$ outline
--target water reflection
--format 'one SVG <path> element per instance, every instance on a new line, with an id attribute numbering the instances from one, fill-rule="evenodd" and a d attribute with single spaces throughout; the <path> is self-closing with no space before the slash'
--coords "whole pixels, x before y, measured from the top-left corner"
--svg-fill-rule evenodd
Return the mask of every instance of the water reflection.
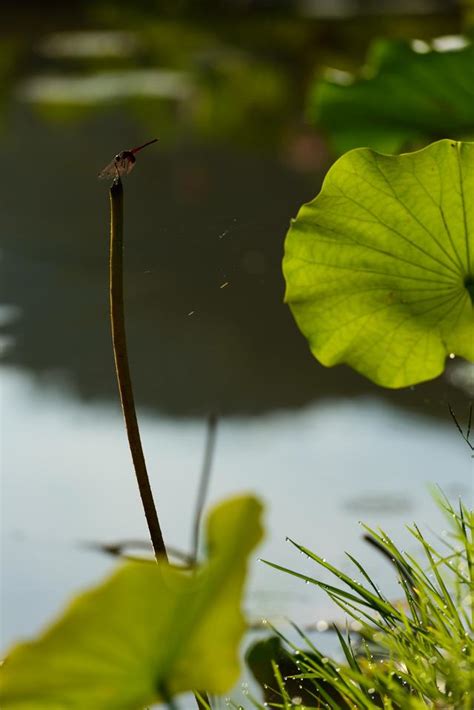
<path id="1" fill-rule="evenodd" d="M 33 103 L 39 103 L 43 102 L 62 105 L 72 104 L 76 107 L 82 105 L 109 103 L 132 97 L 169 99 L 182 100 L 189 96 L 192 88 L 185 73 L 168 70 L 151 69 L 130 71 L 97 73 L 92 76 L 77 76 L 45 75 L 24 81 L 18 88 L 17 96 L 20 100 Z"/>
<path id="2" fill-rule="evenodd" d="M 360 515 L 375 514 L 383 515 L 384 517 L 388 514 L 401 514 L 411 517 L 413 508 L 413 502 L 409 496 L 394 490 L 389 496 L 383 495 L 378 495 L 369 489 L 365 491 L 359 492 L 354 496 L 347 498 L 343 501 L 343 507 L 347 510 L 352 510 L 357 511 Z"/>
<path id="3" fill-rule="evenodd" d="M 470 455 L 454 428 L 404 414 L 370 398 L 354 403 L 349 400 L 309 406 L 296 413 L 278 412 L 252 419 L 234 417 L 221 420 L 209 496 L 209 505 L 236 491 L 253 491 L 265 500 L 267 533 L 263 546 L 255 555 L 247 606 L 250 623 L 264 616 L 281 623 L 285 616 L 306 626 L 336 615 L 325 595 L 256 561 L 257 555 L 310 574 L 317 572 L 311 562 L 284 541 L 287 535 L 349 571 L 344 549 L 359 557 L 388 594 L 399 594 L 390 565 L 363 542 L 359 519 L 373 526 L 381 525 L 409 551 L 414 546 L 403 526 L 412 520 L 439 531 L 439 516 L 425 489 L 434 480 L 454 497 L 466 493 L 470 472 Z M 20 373 L 2 372 L 3 421 L 2 554 L 2 604 L 8 612 L 3 619 L 2 646 L 8 645 L 14 637 L 34 634 L 76 590 L 94 582 L 115 564 L 109 555 L 90 549 L 90 543 L 148 539 L 120 415 L 114 405 L 80 404 L 68 398 L 58 385 L 40 386 Z M 206 422 L 194 419 L 182 421 L 149 414 L 141 417 L 145 451 L 167 543 L 183 552 L 192 550 L 192 519 L 205 440 Z M 358 505 L 347 507 L 342 502 L 361 497 L 363 491 L 369 500 L 408 499 L 411 510 L 360 509 Z"/>
<path id="4" fill-rule="evenodd" d="M 141 45 L 138 34 L 132 32 L 108 30 L 88 31 L 83 30 L 70 32 L 64 31 L 47 34 L 38 42 L 36 49 L 39 55 L 54 59 L 68 59 L 115 58 L 122 59 L 136 55 Z"/>

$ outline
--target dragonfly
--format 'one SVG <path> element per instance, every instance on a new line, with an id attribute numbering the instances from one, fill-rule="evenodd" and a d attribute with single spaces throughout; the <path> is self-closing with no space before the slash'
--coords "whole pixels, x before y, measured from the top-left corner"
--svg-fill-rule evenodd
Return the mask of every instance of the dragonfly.
<path id="1" fill-rule="evenodd" d="M 134 167 L 136 160 L 135 155 L 144 148 L 156 142 L 159 139 L 155 138 L 133 149 L 122 151 L 116 155 L 112 161 L 98 174 L 99 179 L 111 179 L 128 175 Z"/>

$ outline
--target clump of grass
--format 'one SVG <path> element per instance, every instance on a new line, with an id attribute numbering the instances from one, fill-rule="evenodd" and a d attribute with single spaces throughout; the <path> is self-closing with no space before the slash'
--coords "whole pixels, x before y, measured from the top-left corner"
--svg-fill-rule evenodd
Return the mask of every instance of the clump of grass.
<path id="1" fill-rule="evenodd" d="M 282 658 L 274 659 L 272 697 L 266 706 L 286 708 L 297 706 L 337 709 L 341 708 L 407 710 L 426 708 L 472 710 L 474 702 L 474 534 L 474 514 L 461 503 L 456 509 L 440 494 L 437 501 L 448 522 L 449 534 L 430 543 L 415 524 L 409 528 L 422 554 L 415 556 L 401 550 L 382 529 L 365 528 L 367 535 L 376 547 L 390 559 L 397 575 L 403 595 L 400 601 L 392 601 L 383 594 L 360 563 L 348 555 L 363 580 L 358 582 L 306 548 L 290 540 L 296 548 L 337 578 L 338 582 L 333 585 L 268 562 L 270 566 L 300 578 L 323 589 L 357 626 L 357 634 L 343 633 L 335 627 L 345 660 L 341 664 L 321 653 L 302 630 L 296 628 L 307 648 L 303 649 L 276 634 L 285 642 L 287 658 L 294 664 L 291 676 L 281 674 Z M 302 692 L 294 695 L 295 680 Z"/>

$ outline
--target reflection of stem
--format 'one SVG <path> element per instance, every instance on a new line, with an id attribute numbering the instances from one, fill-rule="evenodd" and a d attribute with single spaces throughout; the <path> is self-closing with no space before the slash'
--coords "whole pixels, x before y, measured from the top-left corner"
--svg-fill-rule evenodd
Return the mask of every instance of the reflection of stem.
<path id="1" fill-rule="evenodd" d="M 84 543 L 85 547 L 124 559 L 133 559 L 143 561 L 151 561 L 154 559 L 139 555 L 133 555 L 126 551 L 130 548 L 136 548 L 143 550 L 149 551 L 149 542 L 142 540 L 136 540 L 130 539 L 107 543 L 96 542 Z M 194 558 L 190 555 L 176 548 L 171 547 L 167 544 L 167 552 L 170 557 L 175 559 L 185 568 L 192 568 L 194 565 Z"/>
<path id="2" fill-rule="evenodd" d="M 127 350 L 124 309 L 123 288 L 123 187 L 119 176 L 116 176 L 110 190 L 111 227 L 110 234 L 110 311 L 113 349 L 118 386 L 135 473 L 155 556 L 167 558 L 166 550 L 149 480 L 141 442 L 134 400 Z"/>
<path id="3" fill-rule="evenodd" d="M 199 528 L 202 515 L 208 490 L 213 457 L 215 446 L 217 427 L 217 417 L 215 413 L 211 413 L 208 418 L 207 435 L 206 445 L 200 480 L 195 512 L 193 531 L 193 545 L 192 560 L 197 561 L 199 542 Z"/>

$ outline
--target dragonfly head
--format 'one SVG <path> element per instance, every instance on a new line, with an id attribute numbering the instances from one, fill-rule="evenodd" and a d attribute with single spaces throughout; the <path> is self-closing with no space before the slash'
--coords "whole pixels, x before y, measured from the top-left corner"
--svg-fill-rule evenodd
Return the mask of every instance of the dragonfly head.
<path id="1" fill-rule="evenodd" d="M 133 163 L 134 163 L 136 159 L 135 158 L 132 152 L 128 150 L 124 150 L 115 156 L 114 161 L 117 162 L 129 161 Z"/>

